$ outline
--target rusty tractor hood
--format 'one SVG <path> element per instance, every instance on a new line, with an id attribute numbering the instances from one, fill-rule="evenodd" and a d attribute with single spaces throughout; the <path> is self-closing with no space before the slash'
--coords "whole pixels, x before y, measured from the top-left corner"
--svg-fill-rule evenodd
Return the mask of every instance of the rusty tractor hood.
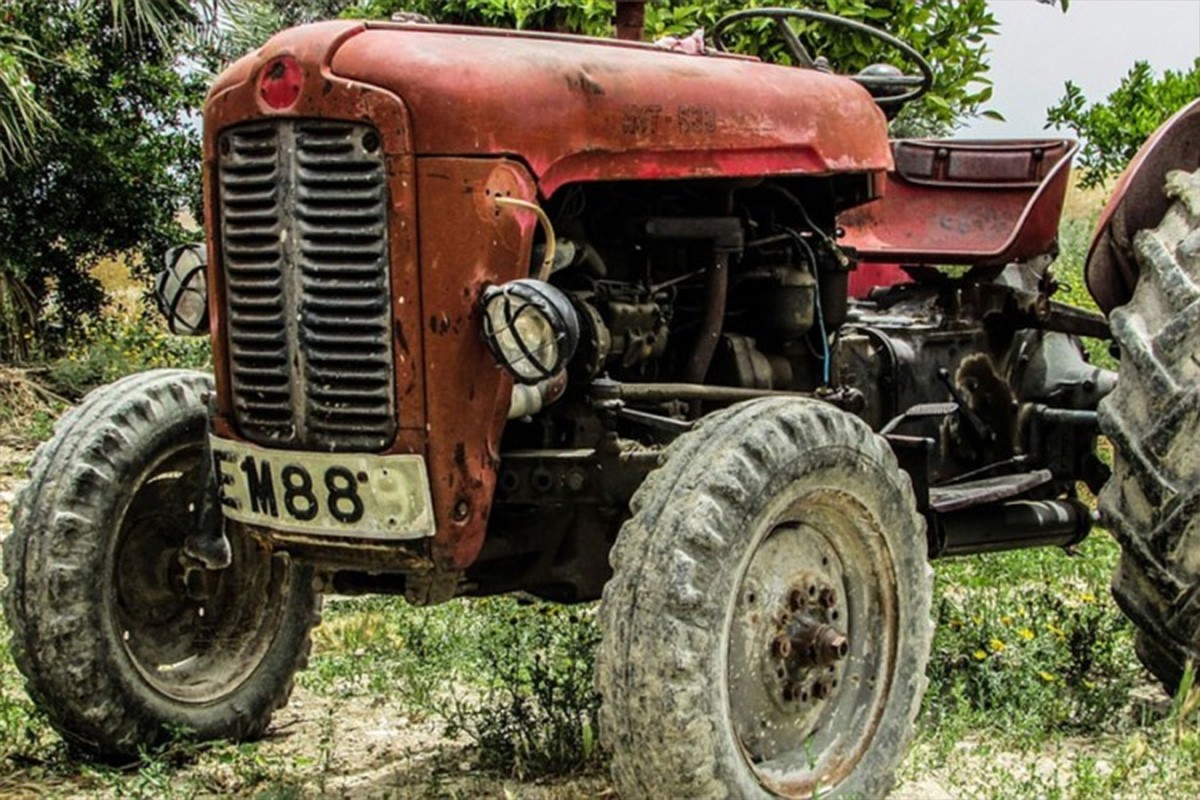
<path id="1" fill-rule="evenodd" d="M 223 90 L 257 77 L 257 70 L 280 54 L 293 53 L 306 68 L 385 90 L 403 100 L 411 126 L 410 150 L 418 156 L 509 156 L 528 165 L 546 197 L 566 183 L 594 180 L 680 178 L 714 176 L 883 172 L 892 165 L 884 116 L 864 89 L 845 78 L 733 56 L 689 55 L 644 44 L 570 36 L 431 25 L 343 22 L 303 27 L 279 34 L 257 53 L 233 66 L 215 87 L 210 102 Z"/>

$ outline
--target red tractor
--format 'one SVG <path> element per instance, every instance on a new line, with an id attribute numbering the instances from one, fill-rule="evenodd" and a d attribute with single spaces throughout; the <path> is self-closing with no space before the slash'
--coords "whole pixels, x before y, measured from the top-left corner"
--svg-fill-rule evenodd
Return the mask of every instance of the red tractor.
<path id="1" fill-rule="evenodd" d="M 518 591 L 565 603 L 601 599 L 598 683 L 615 784 L 623 797 L 876 797 L 887 793 L 922 699 L 931 634 L 931 558 L 1081 540 L 1097 521 L 1074 487 L 1104 487 L 1102 511 L 1124 548 L 1116 596 L 1141 628 L 1141 656 L 1169 684 L 1196 648 L 1198 553 L 1200 287 L 1200 106 L 1191 106 L 1150 145 L 1114 202 L 1088 268 L 1090 287 L 1112 321 L 1057 303 L 1051 263 L 1074 143 L 1063 141 L 888 141 L 887 117 L 930 87 L 930 66 L 907 44 L 855 22 L 797 9 L 756 9 L 729 16 L 711 31 L 716 50 L 416 23 L 330 22 L 287 31 L 225 71 L 205 106 L 206 255 L 183 253 L 159 282 L 164 307 L 176 328 L 211 334 L 216 376 L 173 369 L 136 375 L 90 394 L 37 453 L 4 551 L 14 655 L 32 695 L 67 740 L 102 757 L 127 756 L 182 729 L 202 739 L 259 735 L 303 668 L 322 593 L 400 593 L 416 604 Z M 811 55 L 786 23 L 792 18 L 850 27 L 899 51 L 912 68 L 877 67 L 842 77 Z M 771 64 L 721 51 L 729 28 L 763 16 L 774 19 L 794 65 Z M 1077 336 L 1116 338 L 1121 377 L 1087 363 Z M 1095 453 L 1102 429 L 1119 447 L 1114 478 Z M 903 279 L 851 293 L 879 269 L 901 264 Z"/>

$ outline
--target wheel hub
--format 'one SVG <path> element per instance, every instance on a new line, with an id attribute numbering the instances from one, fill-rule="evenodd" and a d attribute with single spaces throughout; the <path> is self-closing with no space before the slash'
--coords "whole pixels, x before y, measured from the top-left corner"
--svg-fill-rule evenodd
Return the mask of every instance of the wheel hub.
<path id="1" fill-rule="evenodd" d="M 858 759 L 880 716 L 890 685 L 887 674 L 894 650 L 894 600 L 885 599 L 888 575 L 880 571 L 881 558 L 863 532 L 872 530 L 836 490 L 812 494 L 793 519 L 779 523 L 761 539 L 745 565 L 731 608 L 727 674 L 728 700 L 733 730 L 745 758 L 764 785 L 775 787 L 786 796 L 807 796 L 821 787 L 835 784 L 846 769 Z"/>
<path id="2" fill-rule="evenodd" d="M 116 602 L 113 607 L 113 622 L 131 664 L 152 688 L 176 702 L 206 704 L 228 695 L 250 677 L 270 647 L 285 607 L 278 601 L 286 592 L 287 569 L 247 536 L 238 537 L 227 568 L 213 570 L 187 552 L 183 542 L 196 525 L 191 503 L 195 493 L 196 466 L 204 456 L 203 447 L 191 443 L 165 453 L 134 488 L 119 524 L 112 562 Z"/>
<path id="3" fill-rule="evenodd" d="M 849 652 L 849 640 L 841 630 L 838 620 L 844 616 L 838 602 L 839 593 L 827 575 L 807 571 L 797 577 L 778 600 L 774 626 L 768 630 L 762 674 L 766 680 L 768 693 L 775 698 L 781 710 L 795 709 L 824 700 L 839 686 L 842 661 Z"/>

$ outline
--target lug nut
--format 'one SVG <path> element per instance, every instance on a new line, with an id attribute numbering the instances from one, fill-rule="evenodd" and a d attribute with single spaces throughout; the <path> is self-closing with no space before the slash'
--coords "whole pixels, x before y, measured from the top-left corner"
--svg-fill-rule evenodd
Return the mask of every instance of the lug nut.
<path id="1" fill-rule="evenodd" d="M 804 594 L 800 589 L 796 588 L 789 593 L 788 604 L 793 611 L 798 610 L 804 605 Z"/>
<path id="2" fill-rule="evenodd" d="M 782 692 L 782 697 L 785 702 L 791 702 L 797 698 L 798 694 L 798 687 L 794 683 L 790 681 L 784 685 Z"/>
<path id="3" fill-rule="evenodd" d="M 779 635 L 774 638 L 771 645 L 771 651 L 773 656 L 780 659 L 785 659 L 790 656 L 792 649 L 792 643 L 789 637 L 785 635 Z"/>
<path id="4" fill-rule="evenodd" d="M 833 607 L 836 603 L 836 593 L 832 588 L 826 587 L 821 590 L 818 599 L 819 604 L 824 608 L 828 609 Z"/>
<path id="5" fill-rule="evenodd" d="M 818 699 L 825 699 L 829 694 L 830 690 L 828 685 L 823 681 L 817 681 L 812 688 L 812 695 Z"/>

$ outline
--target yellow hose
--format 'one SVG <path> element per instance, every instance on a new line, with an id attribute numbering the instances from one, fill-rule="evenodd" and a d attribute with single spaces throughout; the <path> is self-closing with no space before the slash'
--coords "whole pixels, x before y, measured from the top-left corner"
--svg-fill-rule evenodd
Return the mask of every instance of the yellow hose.
<path id="1" fill-rule="evenodd" d="M 536 278 L 545 282 L 550 276 L 556 253 L 556 236 L 549 218 L 543 209 L 535 203 L 516 198 L 502 196 L 494 198 L 497 205 L 514 207 L 528 210 L 534 213 L 542 227 L 546 238 L 546 245 L 544 257 Z"/>

